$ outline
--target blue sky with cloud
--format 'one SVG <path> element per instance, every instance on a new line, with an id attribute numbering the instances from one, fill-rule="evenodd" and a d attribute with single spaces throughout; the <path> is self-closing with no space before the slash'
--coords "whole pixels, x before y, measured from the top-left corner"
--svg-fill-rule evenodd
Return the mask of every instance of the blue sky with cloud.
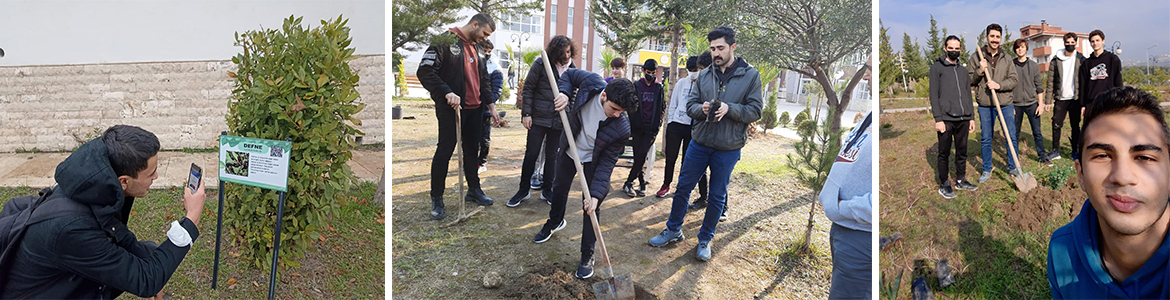
<path id="1" fill-rule="evenodd" d="M 927 45 L 931 14 L 937 20 L 940 33 L 945 26 L 950 34 L 958 35 L 966 31 L 967 49 L 974 49 L 979 32 L 991 23 L 998 23 L 1011 32 L 1013 39 L 1020 37 L 1019 29 L 1028 25 L 1038 25 L 1045 19 L 1050 26 L 1062 27 L 1062 30 L 1087 33 L 1095 29 L 1104 30 L 1106 37 L 1106 49 L 1110 49 L 1115 41 L 1120 41 L 1123 50 L 1120 58 L 1124 61 L 1144 61 L 1147 47 L 1157 45 L 1148 51 L 1151 56 L 1161 55 L 1160 64 L 1165 66 L 1170 57 L 1170 0 L 1094 1 L 1064 0 L 1014 1 L 992 0 L 966 1 L 879 0 L 879 9 L 882 25 L 889 28 L 890 43 L 896 53 L 902 50 L 903 32 L 907 33 L 923 47 Z"/>

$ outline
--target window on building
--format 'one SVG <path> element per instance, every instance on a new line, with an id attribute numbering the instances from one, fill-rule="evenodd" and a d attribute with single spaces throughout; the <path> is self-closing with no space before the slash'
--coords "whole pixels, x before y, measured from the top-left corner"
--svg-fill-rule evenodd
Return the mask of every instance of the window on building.
<path id="1" fill-rule="evenodd" d="M 550 14 L 551 18 L 550 17 L 550 22 L 555 23 L 557 20 L 557 6 L 555 5 L 554 4 L 551 8 Z"/>
<path id="2" fill-rule="evenodd" d="M 570 7 L 568 10 L 568 24 L 572 25 L 574 20 L 574 8 Z"/>

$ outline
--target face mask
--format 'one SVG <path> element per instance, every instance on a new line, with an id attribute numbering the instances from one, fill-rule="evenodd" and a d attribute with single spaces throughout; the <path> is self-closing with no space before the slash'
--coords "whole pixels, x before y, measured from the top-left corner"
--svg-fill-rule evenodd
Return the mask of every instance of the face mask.
<path id="1" fill-rule="evenodd" d="M 644 76 L 647 82 L 651 82 L 655 81 L 655 75 L 649 74 L 644 74 Z"/>
<path id="2" fill-rule="evenodd" d="M 1067 52 L 1071 52 L 1075 51 L 1075 45 L 1065 45 L 1065 49 Z"/>
<path id="3" fill-rule="evenodd" d="M 960 52 L 958 51 L 946 51 L 947 53 L 947 57 L 951 60 L 956 60 L 959 58 L 960 54 Z"/>
<path id="4" fill-rule="evenodd" d="M 486 54 L 488 55 L 485 55 L 484 59 L 486 60 L 490 60 L 491 59 L 491 55 L 490 54 Z"/>

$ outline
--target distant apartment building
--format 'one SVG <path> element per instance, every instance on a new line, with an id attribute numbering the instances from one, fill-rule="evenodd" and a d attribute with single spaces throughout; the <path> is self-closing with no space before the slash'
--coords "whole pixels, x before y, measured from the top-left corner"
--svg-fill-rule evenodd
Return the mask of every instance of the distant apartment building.
<path id="1" fill-rule="evenodd" d="M 1064 47 L 1063 36 L 1068 32 L 1059 27 L 1050 26 L 1045 20 L 1041 20 L 1040 25 L 1030 25 L 1020 28 L 1021 37 L 1028 43 L 1028 48 L 1031 52 L 1030 58 L 1038 63 L 1040 71 L 1044 72 L 1048 70 L 1048 64 L 1053 58 L 1057 51 L 1063 51 Z M 1091 52 L 1087 33 L 1076 33 L 1078 37 L 1078 42 L 1077 51 L 1084 53 Z"/>

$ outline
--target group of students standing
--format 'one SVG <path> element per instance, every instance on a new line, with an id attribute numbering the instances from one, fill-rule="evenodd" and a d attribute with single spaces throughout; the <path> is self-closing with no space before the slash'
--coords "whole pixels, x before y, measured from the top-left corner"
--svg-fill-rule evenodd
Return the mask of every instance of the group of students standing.
<path id="1" fill-rule="evenodd" d="M 634 164 L 623 185 L 623 192 L 630 197 L 645 197 L 648 182 L 645 166 L 651 146 L 665 123 L 667 164 L 663 183 L 655 195 L 663 199 L 669 195 L 676 159 L 682 155 L 682 165 L 666 230 L 649 241 L 653 247 L 683 240 L 681 225 L 688 209 L 707 208 L 699 235 L 697 257 L 704 261 L 711 259 L 710 242 L 720 219 L 725 217 L 726 195 L 731 173 L 747 140 L 747 126 L 760 118 L 762 108 L 759 72 L 742 58 L 733 56 L 735 32 L 726 26 L 710 31 L 711 50 L 698 57 L 690 57 L 687 62 L 688 75 L 676 84 L 668 110 L 663 84 L 658 81 L 658 63 L 651 58 L 642 65 L 642 77 L 634 81 L 624 78 L 625 64 L 620 60 L 611 61 L 614 77 L 607 78 L 577 68 L 572 62 L 579 52 L 570 38 L 560 35 L 552 37 L 545 48 L 549 61 L 539 58 L 534 61 L 519 94 L 522 124 L 527 131 L 525 150 L 517 192 L 507 201 L 507 207 L 518 207 L 531 196 L 531 189 L 541 189 L 540 198 L 550 205 L 549 218 L 534 237 L 533 243 L 544 243 L 567 224 L 564 217 L 577 163 L 582 163 L 591 200 L 582 203 L 586 214 L 600 212 L 599 206 L 609 193 L 611 174 L 628 142 L 634 147 Z M 483 135 L 501 121 L 494 108 L 502 75 L 491 67 L 488 37 L 494 30 L 494 21 L 488 15 L 476 14 L 465 26 L 450 28 L 447 33 L 459 39 L 452 45 L 434 44 L 426 50 L 418 72 L 420 81 L 436 101 L 436 117 L 439 122 L 439 142 L 432 164 L 431 219 L 443 219 L 446 215 L 443 197 L 448 164 L 456 143 L 454 126 L 462 126 L 463 141 L 463 153 L 484 153 Z M 469 189 L 463 199 L 482 205 L 491 205 L 495 202 L 484 194 L 477 175 L 485 162 L 482 156 L 470 155 L 463 161 Z M 594 237 L 591 223 L 585 222 L 581 247 L 582 257 L 576 277 L 587 278 L 592 275 Z M 559 114 L 563 109 L 567 114 L 576 145 L 569 145 Z M 544 157 L 542 183 L 532 182 L 542 153 Z M 692 205 L 689 198 L 697 184 L 700 188 L 700 196 Z M 558 86 L 549 86 L 545 63 L 554 72 L 551 76 Z M 568 147 L 575 147 L 581 157 L 572 157 Z M 455 122 L 456 109 L 461 111 L 459 123 Z"/>
<path id="2" fill-rule="evenodd" d="M 978 183 L 988 182 L 992 173 L 992 144 L 997 114 L 1001 114 L 1004 120 L 1015 120 L 1005 124 L 1008 131 L 1007 136 L 1018 151 L 1019 130 L 1025 117 L 1030 122 L 1038 161 L 1052 167 L 1052 160 L 1061 159 L 1061 133 L 1067 117 L 1071 128 L 1071 157 L 1078 158 L 1081 116 L 1086 107 L 1091 107 L 1096 96 L 1109 89 L 1123 86 L 1120 59 L 1112 53 L 1104 50 L 1104 32 L 1095 29 L 1088 36 L 1093 53 L 1085 54 L 1077 51 L 1079 36 L 1071 31 L 1063 36 L 1064 49 L 1057 52 L 1049 63 L 1047 81 L 1043 81 L 1037 62 L 1028 59 L 1028 42 L 1022 39 L 1015 40 L 1012 47 L 1016 57 L 1012 59 L 1002 48 L 1002 26 L 992 23 L 985 28 L 988 46 L 981 46 L 965 66 L 960 65 L 959 56 L 962 46 L 959 37 L 949 35 L 945 41 L 946 55 L 937 59 L 931 66 L 929 74 L 929 97 L 938 138 L 937 177 L 940 186 L 938 193 L 946 199 L 957 197 L 955 189 L 974 191 L 978 186 L 966 180 L 967 136 L 975 127 L 974 114 L 978 111 L 981 135 L 980 144 L 982 168 Z M 1053 112 L 1051 151 L 1046 150 L 1039 117 L 1048 111 Z M 1006 163 L 1010 176 L 1020 176 L 1014 154 L 1005 149 Z M 955 150 L 955 179 L 953 183 L 949 180 L 950 170 L 948 165 L 952 144 Z M 992 93 L 998 96 L 1000 110 L 996 109 Z M 972 94 L 978 106 L 973 108 Z"/>
<path id="3" fill-rule="evenodd" d="M 648 240 L 651 246 L 660 247 L 685 240 L 681 227 L 688 210 L 705 208 L 702 225 L 697 235 L 696 258 L 702 262 L 712 259 L 711 243 L 719 222 L 726 217 L 727 191 L 731 176 L 747 140 L 747 128 L 762 116 L 762 86 L 759 71 L 735 54 L 735 30 L 721 26 L 708 32 L 709 51 L 687 60 L 688 76 L 677 81 L 668 106 L 663 85 L 658 80 L 657 62 L 651 58 L 642 65 L 642 77 L 635 81 L 624 78 L 625 63 L 621 60 L 610 61 L 614 76 L 608 78 L 577 68 L 572 62 L 578 51 L 570 38 L 560 35 L 552 37 L 545 48 L 549 60 L 535 59 L 520 92 L 521 121 L 528 133 L 518 189 L 505 206 L 518 208 L 534 189 L 541 189 L 540 198 L 550 205 L 549 215 L 532 240 L 541 245 L 566 226 L 565 216 L 570 192 L 580 162 L 586 180 L 583 219 L 580 262 L 574 276 L 583 279 L 592 277 L 596 236 L 589 215 L 600 214 L 600 206 L 610 192 L 612 173 L 629 140 L 634 149 L 634 163 L 621 189 L 628 197 L 644 197 L 649 183 L 644 168 L 652 144 L 666 121 L 665 144 L 666 164 L 663 184 L 654 195 L 662 199 L 669 195 L 676 159 L 681 156 L 681 168 L 664 231 Z M 496 113 L 480 114 L 483 109 L 493 110 L 499 92 L 478 93 L 496 82 L 497 71 L 489 74 L 485 55 L 480 54 L 495 26 L 490 16 L 477 13 L 465 26 L 451 28 L 447 34 L 458 36 L 456 44 L 432 44 L 425 53 L 418 71 L 420 81 L 434 99 L 440 139 L 432 162 L 431 219 L 445 218 L 443 195 L 448 163 L 455 146 L 455 110 L 462 110 L 463 140 L 479 141 L 484 122 L 500 123 Z M 870 260 L 868 238 L 871 228 L 870 185 L 849 185 L 850 178 L 870 175 L 870 118 L 850 135 L 819 198 L 834 226 L 830 234 L 834 252 L 833 293 L 868 295 Z M 475 168 L 485 163 L 477 157 L 466 157 L 464 165 L 469 188 L 464 200 L 492 206 L 493 200 L 484 195 Z M 481 142 L 463 143 L 464 153 L 480 153 Z M 544 158 L 542 182 L 533 182 L 542 154 Z M 698 185 L 700 197 L 690 204 L 690 195 Z M 559 114 L 566 113 L 569 126 L 567 134 Z M 557 83 L 550 87 L 549 77 Z"/>

